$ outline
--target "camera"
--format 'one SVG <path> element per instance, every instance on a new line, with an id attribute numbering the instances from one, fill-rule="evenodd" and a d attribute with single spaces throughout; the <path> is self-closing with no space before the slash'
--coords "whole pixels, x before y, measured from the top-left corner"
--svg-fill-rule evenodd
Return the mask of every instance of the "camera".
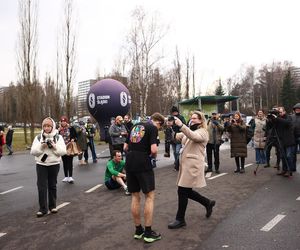
<path id="1" fill-rule="evenodd" d="M 273 110 L 269 110 L 267 114 L 267 118 L 269 119 L 273 119 L 275 117 L 272 115 L 279 116 L 279 111 L 275 109 L 271 109 Z"/>
<path id="2" fill-rule="evenodd" d="M 175 117 L 173 116 L 169 116 L 168 119 L 168 121 L 175 121 Z"/>
<path id="3" fill-rule="evenodd" d="M 217 126 L 219 124 L 218 120 L 214 119 L 212 119 L 212 123 Z"/>
<path id="4" fill-rule="evenodd" d="M 46 143 L 49 149 L 53 148 L 52 144 L 52 140 L 48 139 L 46 139 L 45 143 Z"/>

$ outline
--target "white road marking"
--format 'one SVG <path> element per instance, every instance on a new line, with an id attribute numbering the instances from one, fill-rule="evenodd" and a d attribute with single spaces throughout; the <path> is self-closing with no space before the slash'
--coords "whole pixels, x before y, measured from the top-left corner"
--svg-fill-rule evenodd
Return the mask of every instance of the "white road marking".
<path id="1" fill-rule="evenodd" d="M 245 168 L 250 166 L 254 164 L 252 163 L 248 164 L 247 164 L 244 166 Z"/>
<path id="2" fill-rule="evenodd" d="M 8 233 L 0 233 L 0 237 L 1 237 L 7 234 Z"/>
<path id="3" fill-rule="evenodd" d="M 219 174 L 209 178 L 208 179 L 210 180 L 223 176 L 228 174 L 226 173 L 223 173 Z"/>
<path id="4" fill-rule="evenodd" d="M 274 226 L 282 220 L 286 215 L 278 215 L 276 216 L 262 228 L 259 230 L 267 232 L 271 230 Z"/>
<path id="5" fill-rule="evenodd" d="M 69 202 L 65 202 L 56 207 L 58 210 L 65 206 L 69 205 L 71 203 Z"/>
<path id="6" fill-rule="evenodd" d="M 213 172 L 207 172 L 205 176 L 207 178 L 211 177 L 212 173 Z"/>
<path id="7" fill-rule="evenodd" d="M 85 192 L 85 193 L 89 193 L 92 192 L 102 186 L 104 184 L 99 184 L 90 189 L 86 191 Z"/>
<path id="8" fill-rule="evenodd" d="M 295 200 L 299 200 L 300 202 L 300 196 Z"/>
<path id="9" fill-rule="evenodd" d="M 19 189 L 23 188 L 23 186 L 19 186 L 19 187 L 14 188 L 1 193 L 0 194 L 1 195 L 14 191 Z"/>

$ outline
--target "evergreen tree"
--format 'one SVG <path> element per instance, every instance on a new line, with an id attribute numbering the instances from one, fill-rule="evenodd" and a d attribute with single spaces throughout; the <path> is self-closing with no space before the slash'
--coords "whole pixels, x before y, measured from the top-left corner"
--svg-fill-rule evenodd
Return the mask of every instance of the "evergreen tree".
<path id="1" fill-rule="evenodd" d="M 221 81 L 222 80 L 219 80 L 219 84 L 215 91 L 215 95 L 224 96 L 225 94 L 225 93 L 222 86 Z"/>
<path id="2" fill-rule="evenodd" d="M 222 86 L 221 82 L 221 78 L 219 81 L 219 84 L 215 91 L 215 95 L 220 96 L 224 96 L 225 94 L 225 93 Z M 220 113 L 223 113 L 224 111 L 224 104 L 223 102 L 221 103 L 217 103 L 217 109 L 219 110 L 216 110 Z"/>
<path id="3" fill-rule="evenodd" d="M 282 87 L 281 92 L 281 102 L 282 104 L 285 108 L 287 112 L 291 112 L 292 110 L 292 108 L 296 101 L 296 95 L 295 97 L 296 91 L 296 90 L 294 86 L 293 87 L 293 82 L 290 70 L 288 70 L 284 78 Z"/>

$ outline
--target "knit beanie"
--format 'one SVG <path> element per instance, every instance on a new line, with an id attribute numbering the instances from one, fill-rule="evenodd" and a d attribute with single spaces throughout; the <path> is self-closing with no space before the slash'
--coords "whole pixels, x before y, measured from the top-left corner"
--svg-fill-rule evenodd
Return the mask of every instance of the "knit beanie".
<path id="1" fill-rule="evenodd" d="M 67 116 L 62 116 L 60 119 L 61 123 L 62 122 L 64 121 L 68 123 L 68 119 Z"/>
<path id="2" fill-rule="evenodd" d="M 53 125 L 53 120 L 49 117 L 48 117 L 44 119 L 42 123 L 42 127 L 45 127 L 43 126 L 48 125 L 52 127 L 53 129 L 54 123 Z"/>

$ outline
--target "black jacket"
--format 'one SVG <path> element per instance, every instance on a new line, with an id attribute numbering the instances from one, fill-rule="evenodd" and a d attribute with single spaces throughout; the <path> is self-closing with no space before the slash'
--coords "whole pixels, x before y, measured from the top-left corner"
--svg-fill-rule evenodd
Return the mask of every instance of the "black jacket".
<path id="1" fill-rule="evenodd" d="M 292 123 L 291 117 L 285 115 L 282 117 L 278 117 L 272 120 L 272 121 L 274 124 L 274 128 L 275 128 L 279 139 L 282 146 L 285 147 L 291 146 L 295 145 L 294 128 L 293 124 Z"/>

